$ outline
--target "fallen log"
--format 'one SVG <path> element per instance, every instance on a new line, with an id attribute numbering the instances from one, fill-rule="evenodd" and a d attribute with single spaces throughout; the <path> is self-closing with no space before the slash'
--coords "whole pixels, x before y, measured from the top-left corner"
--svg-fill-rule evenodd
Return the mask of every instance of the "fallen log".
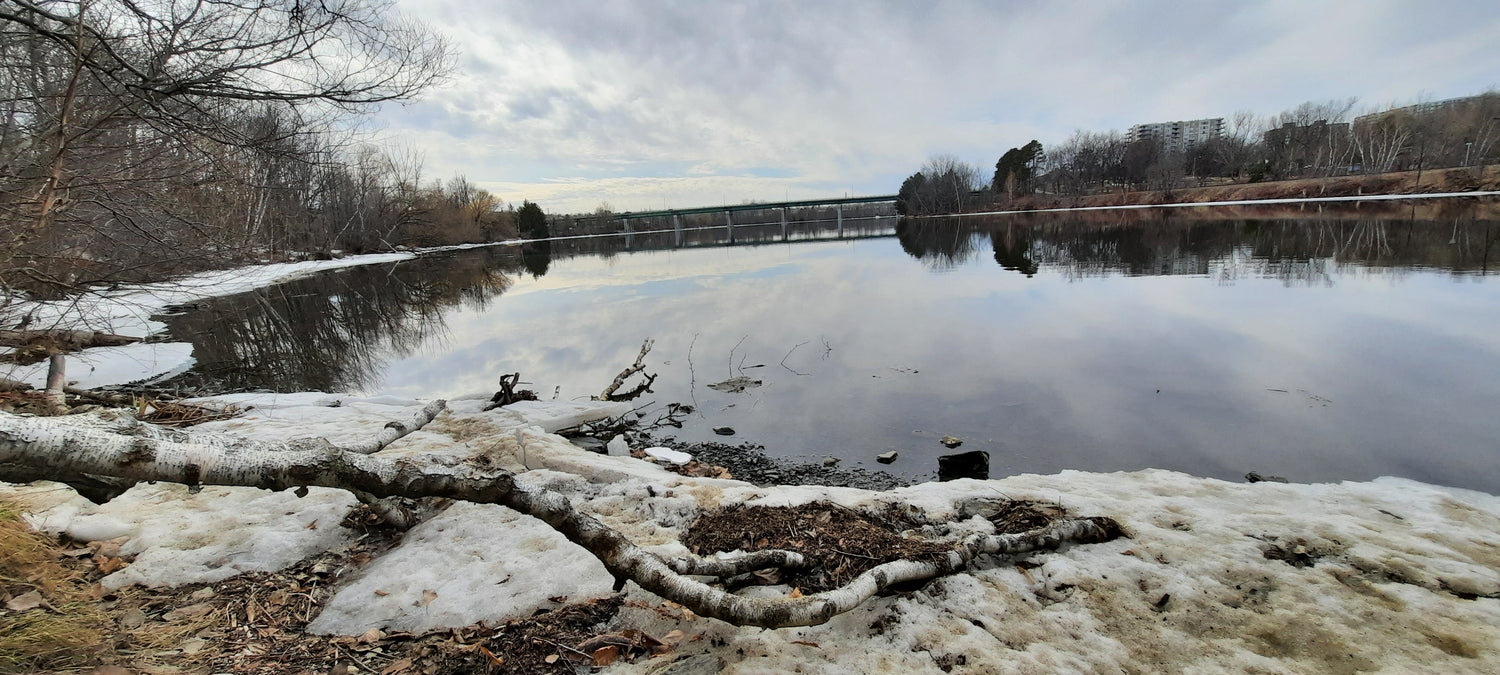
<path id="1" fill-rule="evenodd" d="M 0 329 L 0 345 L 19 349 L 30 348 L 42 348 L 54 353 L 78 351 L 87 348 L 109 346 L 120 346 L 141 341 L 143 338 L 86 330 L 46 329 Z"/>
<path id="2" fill-rule="evenodd" d="M 576 510 L 562 493 L 523 487 L 508 471 L 471 469 L 456 473 L 429 472 L 416 465 L 337 447 L 327 442 L 275 443 L 228 437 L 186 439 L 184 435 L 124 434 L 65 424 L 51 418 L 25 418 L 0 412 L 0 465 L 27 465 L 44 474 L 80 473 L 183 483 L 191 486 L 211 484 L 282 490 L 318 486 L 344 489 L 377 497 L 439 497 L 504 506 L 540 519 L 599 559 L 622 589 L 626 580 L 702 615 L 735 624 L 773 628 L 822 624 L 894 585 L 959 572 L 982 554 L 1006 554 L 1056 548 L 1067 542 L 1100 542 L 1119 536 L 1119 526 L 1109 519 L 1082 518 L 1056 521 L 1045 527 L 1019 534 L 973 535 L 957 543 L 952 551 L 936 561 L 897 560 L 868 570 L 841 588 L 795 598 L 746 598 L 687 575 L 728 576 L 764 566 L 804 566 L 802 555 L 781 550 L 669 561 L 633 544 L 628 538 L 593 517 Z"/>

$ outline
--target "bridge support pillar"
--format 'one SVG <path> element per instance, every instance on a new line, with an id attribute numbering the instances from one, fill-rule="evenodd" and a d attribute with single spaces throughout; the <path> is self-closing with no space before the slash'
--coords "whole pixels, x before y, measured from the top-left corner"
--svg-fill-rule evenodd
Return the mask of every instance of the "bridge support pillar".
<path id="1" fill-rule="evenodd" d="M 673 214 L 672 221 L 674 232 L 675 246 L 681 248 L 684 244 L 684 237 L 680 215 Z"/>
<path id="2" fill-rule="evenodd" d="M 780 207 L 780 214 L 781 236 L 783 242 L 788 241 L 788 232 L 787 211 L 787 207 Z"/>
<path id="3" fill-rule="evenodd" d="M 843 205 L 840 203 L 837 207 L 837 233 L 838 238 L 843 238 L 844 234 L 843 217 Z"/>
<path id="4" fill-rule="evenodd" d="M 732 212 L 726 209 L 725 213 L 727 230 L 728 236 L 728 242 L 731 244 L 735 243 L 734 232 L 734 225 L 732 217 Z"/>
<path id="5" fill-rule="evenodd" d="M 625 235 L 625 246 L 626 250 L 633 250 L 633 225 L 631 219 L 623 219 Z"/>

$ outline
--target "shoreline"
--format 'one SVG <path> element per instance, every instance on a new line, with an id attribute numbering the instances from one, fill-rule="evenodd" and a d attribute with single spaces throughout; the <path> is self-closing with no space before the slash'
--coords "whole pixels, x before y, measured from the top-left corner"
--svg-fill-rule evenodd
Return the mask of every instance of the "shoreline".
<path id="1" fill-rule="evenodd" d="M 1482 672 L 1500 663 L 1500 496 L 1392 478 L 1323 484 L 1235 483 L 1158 470 L 1102 474 L 1077 471 L 924 484 L 882 492 L 810 485 L 772 486 L 678 475 L 643 460 L 589 453 L 553 433 L 585 419 L 618 415 L 629 404 L 529 402 L 483 412 L 486 395 L 452 400 L 449 411 L 379 454 L 440 470 L 480 459 L 519 471 L 518 481 L 565 491 L 579 507 L 660 555 L 678 555 L 696 516 L 734 505 L 786 507 L 825 502 L 861 513 L 889 513 L 890 507 L 958 531 L 983 524 L 964 519 L 972 505 L 1003 500 L 1044 501 L 1077 516 L 1112 516 L 1127 529 L 1128 538 L 985 562 L 914 591 L 874 599 L 820 627 L 771 630 L 740 628 L 686 614 L 629 585 L 622 606 L 595 634 L 631 629 L 658 637 L 685 635 L 660 656 L 617 661 L 608 672 L 641 673 L 670 661 L 683 670 L 785 670 L 799 664 L 818 672 L 938 671 L 963 654 L 970 665 L 1026 672 L 1135 669 L 1314 670 L 1380 667 Z M 329 636 L 347 649 L 381 646 L 389 654 L 374 671 L 403 656 L 414 659 L 425 635 L 459 629 L 479 640 L 505 640 L 504 631 L 478 628 L 585 607 L 611 595 L 612 581 L 592 557 L 535 520 L 498 507 L 458 503 L 387 544 L 348 527 L 356 502 L 340 490 L 313 489 L 304 499 L 288 492 L 209 487 L 195 494 L 180 486 L 141 484 L 103 507 L 87 504 L 59 485 L 0 486 L 0 496 L 26 502 L 34 525 L 69 537 L 67 546 L 109 553 L 101 596 L 122 609 L 143 602 L 144 619 L 121 634 L 190 632 L 132 656 L 177 665 L 265 664 L 268 653 L 243 649 L 282 639 L 318 652 L 314 659 L 341 659 Z M 202 402 L 251 406 L 243 416 L 189 428 L 189 434 L 217 433 L 268 441 L 318 435 L 345 444 L 422 405 L 420 400 L 306 393 L 225 395 Z M 317 588 L 296 611 L 308 617 L 271 636 L 215 647 L 244 617 L 249 592 L 288 581 Z M 795 589 L 772 583 L 742 590 L 749 597 L 784 596 Z"/>
<path id="2" fill-rule="evenodd" d="M 1233 183 L 1163 190 L 1114 191 L 1083 195 L 1052 195 L 1041 193 L 1023 195 L 1008 201 L 1017 207 L 1011 209 L 984 209 L 988 212 L 1057 212 L 1127 208 L 1251 205 L 1256 203 L 1277 204 L 1313 203 L 1330 201 L 1393 200 L 1415 200 L 1500 194 L 1500 165 L 1483 167 L 1436 169 L 1378 174 L 1324 177 L 1252 183 Z M 1335 200 L 1330 197 L 1349 198 Z"/>

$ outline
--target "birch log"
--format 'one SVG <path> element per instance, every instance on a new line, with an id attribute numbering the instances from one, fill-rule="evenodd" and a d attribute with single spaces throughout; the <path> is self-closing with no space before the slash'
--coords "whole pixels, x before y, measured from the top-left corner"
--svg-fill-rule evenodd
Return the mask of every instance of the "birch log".
<path id="1" fill-rule="evenodd" d="M 745 598 L 709 585 L 686 574 L 732 574 L 758 564 L 795 566 L 805 563 L 797 553 L 767 552 L 671 562 L 633 544 L 628 538 L 594 518 L 573 508 L 564 494 L 520 487 L 509 472 L 471 473 L 435 473 L 406 462 L 351 451 L 326 444 L 279 444 L 231 438 L 176 440 L 107 432 L 69 425 L 50 418 L 28 418 L 0 412 L 0 464 L 25 464 L 46 472 L 109 475 L 130 479 L 252 487 L 274 490 L 318 486 L 361 491 L 379 497 L 437 497 L 503 505 L 543 521 L 598 558 L 617 580 L 629 580 L 698 614 L 735 624 L 773 628 L 822 624 L 895 584 L 926 579 L 959 571 L 981 554 L 1004 554 L 1056 548 L 1067 542 L 1094 543 L 1119 536 L 1118 526 L 1108 519 L 1070 519 L 1022 534 L 972 536 L 962 541 L 940 561 L 926 562 L 902 560 L 879 565 L 839 589 L 795 598 Z"/>

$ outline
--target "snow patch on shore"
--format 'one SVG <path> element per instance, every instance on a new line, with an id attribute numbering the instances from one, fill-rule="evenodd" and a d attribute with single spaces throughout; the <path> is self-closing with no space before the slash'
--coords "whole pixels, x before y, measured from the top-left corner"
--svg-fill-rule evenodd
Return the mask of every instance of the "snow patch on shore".
<path id="1" fill-rule="evenodd" d="M 664 557 L 686 553 L 678 539 L 700 512 L 731 504 L 795 505 L 819 500 L 876 511 L 891 503 L 938 520 L 956 518 L 966 502 L 1007 498 L 1059 502 L 1073 515 L 1114 517 L 1130 537 L 1023 557 L 982 559 L 972 569 L 910 592 L 875 599 L 821 627 L 777 630 L 744 629 L 676 612 L 639 587 L 627 585 L 630 602 L 613 629 L 635 627 L 659 636 L 676 629 L 705 639 L 685 641 L 668 657 L 613 665 L 610 672 L 654 672 L 667 662 L 678 671 L 773 672 L 1141 672 L 1497 672 L 1500 660 L 1500 497 L 1395 478 L 1333 484 L 1240 484 L 1156 470 L 1106 474 L 1078 472 L 924 484 L 887 492 L 812 486 L 769 487 L 679 476 L 645 461 L 586 452 L 546 430 L 580 416 L 620 414 L 606 405 L 538 403 L 485 412 L 483 398 L 464 398 L 426 428 L 391 445 L 381 455 L 453 464 L 480 458 L 530 470 L 516 477 L 526 487 L 559 490 L 575 505 Z M 358 634 L 372 627 L 415 631 L 523 616 L 562 594 L 574 600 L 608 592 L 608 576 L 593 557 L 535 520 L 495 506 L 459 504 L 411 531 L 400 547 L 364 567 L 332 600 L 313 626 L 319 632 Z M 285 493 L 207 487 L 196 499 L 171 486 L 139 486 L 104 508 L 82 505 L 52 484 L 6 490 L 30 498 L 35 520 L 50 529 L 100 536 L 128 531 L 138 573 L 162 569 L 153 583 L 179 583 L 229 573 L 270 557 L 272 540 L 288 551 L 269 565 L 342 543 L 323 532 L 353 499 L 310 505 Z M 221 431 L 271 440 L 319 433 L 350 441 L 416 411 L 422 402 L 301 394 L 215 399 L 256 406 L 244 418 L 201 425 L 193 433 Z M 771 586 L 745 592 L 783 595 L 792 589 Z M 168 574 L 170 560 L 193 568 Z M 317 530 L 298 529 L 317 518 Z"/>
<path id="2" fill-rule="evenodd" d="M 368 565 L 361 574 L 338 592 L 308 628 L 311 633 L 358 635 L 375 626 L 390 631 L 419 632 L 528 615 L 536 608 L 549 604 L 549 597 L 566 596 L 569 602 L 610 595 L 613 579 L 600 562 L 541 521 L 500 506 L 459 503 L 407 533 L 401 546 Z"/>

